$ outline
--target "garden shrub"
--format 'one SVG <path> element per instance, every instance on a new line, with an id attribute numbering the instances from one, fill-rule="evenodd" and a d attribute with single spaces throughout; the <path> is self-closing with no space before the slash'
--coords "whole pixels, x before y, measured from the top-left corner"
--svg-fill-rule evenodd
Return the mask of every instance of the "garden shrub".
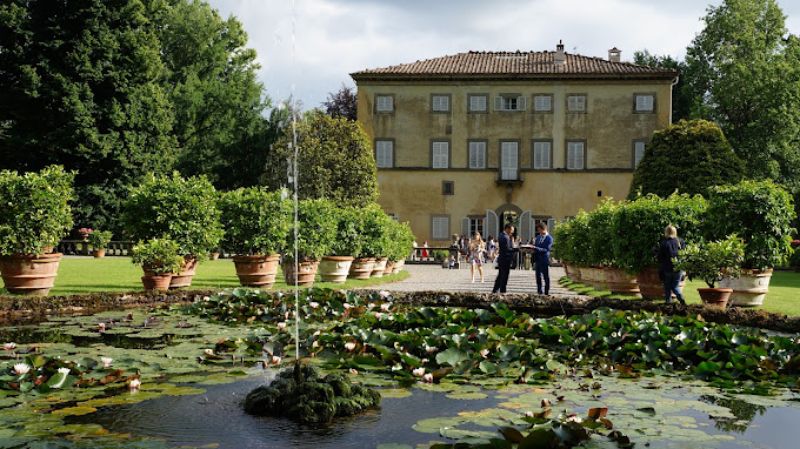
<path id="1" fill-rule="evenodd" d="M 0 255 L 27 254 L 43 254 L 47 248 L 56 246 L 62 237 L 67 235 L 73 224 L 72 211 L 70 204 L 74 199 L 73 183 L 74 173 L 65 171 L 61 166 L 50 166 L 39 171 L 20 174 L 15 171 L 0 170 L 0 202 L 2 209 L 0 216 Z"/>
<path id="2" fill-rule="evenodd" d="M 688 242 L 696 241 L 702 237 L 701 225 L 707 208 L 707 201 L 701 195 L 673 194 L 665 199 L 651 194 L 620 205 L 616 214 L 613 227 L 616 231 L 616 235 L 610 237 L 613 256 L 618 267 L 632 274 L 636 274 L 649 267 L 655 266 L 656 260 L 654 248 L 657 246 L 666 226 L 671 224 L 677 228 L 679 236 Z"/>
<path id="3" fill-rule="evenodd" d="M 293 215 L 293 208 L 292 204 L 281 191 L 268 192 L 265 187 L 250 187 L 226 192 L 221 195 L 219 205 L 224 236 L 222 240 L 222 245 L 225 250 L 241 255 L 269 255 L 284 252 L 287 238 L 292 227 Z"/>
<path id="4" fill-rule="evenodd" d="M 366 257 L 385 257 L 391 245 L 388 233 L 388 229 L 392 220 L 377 204 L 372 204 L 359 210 L 360 220 L 359 219 L 360 227 L 359 232 L 363 239 L 363 247 L 362 254 Z"/>
<path id="5" fill-rule="evenodd" d="M 796 231 L 792 227 L 792 222 L 795 218 L 795 211 L 792 196 L 783 188 L 771 181 L 745 181 L 731 186 L 720 186 L 712 189 L 709 198 L 709 205 L 706 220 L 706 234 L 711 238 L 737 233 L 744 241 L 746 246 L 743 268 L 750 269 L 765 269 L 783 265 L 791 253 L 792 234 Z"/>
<path id="6" fill-rule="evenodd" d="M 691 194 L 706 194 L 710 187 L 739 182 L 743 177 L 745 165 L 737 155 L 717 124 L 706 120 L 682 120 L 677 123 L 655 132 L 645 151 L 644 157 L 640 162 L 634 174 L 629 197 L 634 200 L 640 194 L 655 194 L 665 198 L 675 192 Z"/>
<path id="7" fill-rule="evenodd" d="M 295 241 L 295 230 L 290 230 L 287 236 L 285 260 L 294 260 L 296 243 L 299 260 L 319 260 L 330 252 L 332 243 L 336 237 L 337 227 L 335 216 L 336 206 L 326 199 L 308 199 L 299 201 L 298 210 L 297 237 Z"/>
<path id="8" fill-rule="evenodd" d="M 174 241 L 167 239 L 156 239 L 145 242 L 140 242 L 132 248 L 131 260 L 133 264 L 141 265 L 145 271 L 151 272 L 155 274 L 161 274 L 178 273 L 183 263 L 183 257 L 179 254 L 180 249 L 179 245 Z"/>
<path id="9" fill-rule="evenodd" d="M 360 234 L 358 221 L 360 217 L 357 209 L 348 207 L 334 209 L 333 214 L 337 228 L 335 237 L 332 241 L 328 255 L 341 256 L 350 256 L 357 258 L 361 256 L 363 244 L 363 239 Z"/>
<path id="10" fill-rule="evenodd" d="M 387 256 L 391 261 L 405 260 L 411 253 L 413 249 L 413 242 L 415 238 L 410 226 L 407 222 L 398 222 L 392 219 L 389 236 L 390 246 Z"/>
<path id="11" fill-rule="evenodd" d="M 575 235 L 572 224 L 574 220 L 565 220 L 558 225 L 553 231 L 554 244 L 552 250 L 553 257 L 561 262 L 571 264 L 575 263 L 575 253 L 572 241 Z"/>
<path id="12" fill-rule="evenodd" d="M 140 185 L 131 189 L 124 207 L 123 220 L 130 239 L 146 241 L 155 238 L 168 238 L 178 243 L 181 256 L 203 256 L 217 248 L 223 235 L 223 231 L 220 222 L 220 212 L 217 205 L 218 200 L 216 190 L 204 176 L 183 178 L 175 171 L 171 176 L 156 177 L 151 175 Z"/>
<path id="13" fill-rule="evenodd" d="M 616 234 L 614 226 L 615 222 L 615 216 L 619 208 L 618 204 L 608 197 L 593 210 L 587 214 L 586 219 L 587 232 L 585 237 L 584 242 L 572 242 L 572 244 L 579 244 L 582 250 L 586 252 L 585 256 L 587 264 L 593 266 L 616 266 L 611 247 L 610 237 Z"/>
<path id="14" fill-rule="evenodd" d="M 89 235 L 88 239 L 90 243 L 94 249 L 105 249 L 110 242 L 113 235 L 111 231 L 105 231 L 93 230 Z"/>
<path id="15" fill-rule="evenodd" d="M 717 241 L 690 244 L 680 253 L 678 268 L 687 273 L 690 279 L 702 279 L 710 288 L 714 288 L 716 283 L 720 281 L 725 277 L 738 277 L 740 273 L 740 268 L 744 258 L 745 249 L 743 241 L 734 234 L 725 239 Z"/>

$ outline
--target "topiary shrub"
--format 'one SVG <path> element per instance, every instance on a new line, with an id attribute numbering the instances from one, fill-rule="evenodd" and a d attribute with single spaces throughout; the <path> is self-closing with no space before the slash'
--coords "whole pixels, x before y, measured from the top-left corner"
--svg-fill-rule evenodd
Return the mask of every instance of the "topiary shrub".
<path id="1" fill-rule="evenodd" d="M 336 234 L 334 239 L 332 240 L 330 249 L 327 255 L 340 256 L 350 256 L 357 258 L 361 256 L 363 244 L 363 239 L 359 232 L 359 216 L 357 208 L 344 207 L 332 210 L 336 224 Z"/>
<path id="2" fill-rule="evenodd" d="M 619 205 L 610 198 L 606 198 L 593 210 L 586 215 L 586 234 L 582 242 L 572 242 L 573 245 L 577 244 L 582 250 L 586 252 L 586 263 L 591 266 L 603 266 L 608 267 L 612 266 L 616 267 L 614 256 L 610 244 L 610 237 L 616 234 L 614 226 Z"/>
<path id="3" fill-rule="evenodd" d="M 296 363 L 294 368 L 282 371 L 270 385 L 258 387 L 247 395 L 244 402 L 244 409 L 249 414 L 263 416 L 285 417 L 301 423 L 330 423 L 334 418 L 351 416 L 379 406 L 381 397 L 378 392 L 350 382 L 344 375 L 330 374 L 322 378 L 313 367 Z"/>
<path id="4" fill-rule="evenodd" d="M 302 261 L 311 260 L 319 260 L 329 252 L 336 236 L 337 227 L 336 216 L 336 208 L 329 200 L 315 199 L 299 201 L 298 210 L 298 219 L 297 240 L 293 229 L 287 234 L 285 260 L 295 260 L 295 242 L 297 245 L 298 259 Z"/>
<path id="5" fill-rule="evenodd" d="M 390 250 L 391 243 L 388 232 L 392 220 L 376 203 L 363 208 L 359 212 L 360 217 L 359 224 L 360 224 L 359 233 L 363 239 L 362 255 L 365 257 L 385 257 Z"/>
<path id="6" fill-rule="evenodd" d="M 792 236 L 795 231 L 791 225 L 796 216 L 792 196 L 783 188 L 771 181 L 744 181 L 736 185 L 717 187 L 711 190 L 706 221 L 706 234 L 711 239 L 735 233 L 745 241 L 745 257 L 743 269 L 765 269 L 783 265 L 791 253 Z"/>
<path id="7" fill-rule="evenodd" d="M 553 236 L 554 242 L 552 252 L 554 258 L 564 263 L 571 264 L 576 264 L 575 257 L 574 247 L 572 243 L 575 236 L 575 233 L 573 229 L 573 220 L 569 220 L 561 221 L 553 231 Z"/>
<path id="8" fill-rule="evenodd" d="M 573 256 L 573 261 L 576 265 L 586 267 L 592 264 L 590 257 L 589 235 L 590 231 L 589 224 L 589 214 L 581 209 L 571 221 L 570 219 L 572 236 L 570 240 L 571 249 Z"/>
<path id="9" fill-rule="evenodd" d="M 181 255 L 204 259 L 205 255 L 217 248 L 223 235 L 223 231 L 220 222 L 220 213 L 217 205 L 218 195 L 212 184 L 203 176 L 184 179 L 175 171 L 171 176 L 156 177 L 151 175 L 140 185 L 131 189 L 123 210 L 123 219 L 126 231 L 131 239 L 147 241 L 156 238 L 169 238 L 178 244 Z"/>
<path id="10" fill-rule="evenodd" d="M 0 251 L 0 255 L 38 255 L 57 245 L 73 226 L 72 210 L 70 204 L 74 199 L 73 183 L 74 173 L 65 171 L 61 166 L 50 166 L 40 171 L 20 174 L 15 171 L 0 171 Z"/>
<path id="11" fill-rule="evenodd" d="M 655 194 L 665 198 L 675 192 L 691 194 L 706 194 L 710 187 L 738 182 L 743 178 L 745 165 L 735 153 L 719 126 L 707 120 L 682 120 L 677 123 L 655 132 L 645 150 L 645 154 L 635 171 L 630 191 L 629 198 L 634 199 L 641 194 Z"/>
<path id="12" fill-rule="evenodd" d="M 270 192 L 262 187 L 240 188 L 220 195 L 219 207 L 221 214 L 221 223 L 224 230 L 224 237 L 221 242 L 224 249 L 239 255 L 269 255 L 284 252 L 287 238 L 292 227 L 293 215 L 292 203 L 280 191 Z"/>
<path id="13" fill-rule="evenodd" d="M 702 239 L 701 226 L 707 206 L 706 200 L 700 195 L 673 194 L 665 199 L 651 194 L 620 205 L 615 215 L 614 227 L 616 234 L 610 237 L 610 245 L 613 251 L 614 262 L 618 267 L 632 274 L 636 274 L 645 269 L 656 265 L 656 259 L 654 250 L 663 234 L 665 227 L 671 224 L 677 228 L 681 238 L 689 242 Z"/>

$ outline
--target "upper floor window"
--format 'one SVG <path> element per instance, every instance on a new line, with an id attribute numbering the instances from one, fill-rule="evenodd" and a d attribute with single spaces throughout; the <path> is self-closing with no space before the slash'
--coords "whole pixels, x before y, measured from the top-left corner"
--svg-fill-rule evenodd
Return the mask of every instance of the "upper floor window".
<path id="1" fill-rule="evenodd" d="M 431 144 L 432 157 L 431 162 L 432 162 L 431 166 L 435 169 L 445 169 L 449 168 L 449 141 L 433 141 Z"/>
<path id="2" fill-rule="evenodd" d="M 567 153 L 566 168 L 570 170 L 581 170 L 585 169 L 586 149 L 585 141 L 567 141 Z"/>
<path id="3" fill-rule="evenodd" d="M 635 140 L 633 144 L 633 166 L 635 169 L 643 158 L 645 153 L 645 146 L 646 144 L 644 140 Z"/>
<path id="4" fill-rule="evenodd" d="M 587 112 L 587 96 L 584 94 L 573 94 L 567 96 L 567 112 Z"/>
<path id="5" fill-rule="evenodd" d="M 431 97 L 431 112 L 450 112 L 450 95 L 442 94 L 433 94 Z"/>
<path id="6" fill-rule="evenodd" d="M 375 108 L 376 112 L 384 112 L 382 113 L 390 112 L 394 112 L 394 96 L 390 95 L 376 95 L 375 100 Z"/>
<path id="7" fill-rule="evenodd" d="M 634 104 L 635 112 L 654 112 L 655 108 L 655 95 L 651 94 L 634 94 Z"/>
<path id="8" fill-rule="evenodd" d="M 471 141 L 468 143 L 469 159 L 469 169 L 486 169 L 486 148 L 487 146 L 486 141 Z"/>
<path id="9" fill-rule="evenodd" d="M 468 97 L 468 112 L 487 112 L 487 107 L 488 99 L 487 95 L 483 94 L 469 94 Z"/>
<path id="10" fill-rule="evenodd" d="M 502 111 L 524 111 L 526 108 L 526 97 L 518 94 L 503 94 L 495 97 L 495 110 Z"/>
<path id="11" fill-rule="evenodd" d="M 552 112 L 553 108 L 553 94 L 538 94 L 534 96 L 534 112 Z"/>
<path id="12" fill-rule="evenodd" d="M 552 168 L 552 141 L 548 140 L 537 140 L 533 142 L 533 169 L 548 169 Z"/>
<path id="13" fill-rule="evenodd" d="M 375 142 L 375 154 L 376 166 L 379 168 L 389 168 L 393 167 L 393 148 L 394 140 L 378 139 Z"/>

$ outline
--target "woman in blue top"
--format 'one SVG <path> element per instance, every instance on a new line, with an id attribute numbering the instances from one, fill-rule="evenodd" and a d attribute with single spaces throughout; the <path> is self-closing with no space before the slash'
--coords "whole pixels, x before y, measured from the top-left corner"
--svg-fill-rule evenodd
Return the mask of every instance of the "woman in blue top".
<path id="1" fill-rule="evenodd" d="M 675 270 L 674 261 L 678 256 L 680 251 L 685 248 L 685 244 L 683 240 L 678 237 L 677 230 L 674 226 L 670 225 L 665 228 L 664 236 L 659 244 L 657 256 L 659 264 L 659 274 L 663 283 L 665 303 L 671 303 L 673 294 L 682 305 L 686 305 L 680 287 L 680 282 L 684 274 L 683 272 Z"/>
<path id="2" fill-rule="evenodd" d="M 546 224 L 540 222 L 536 226 L 537 235 L 534 241 L 534 256 L 537 292 L 539 294 L 549 295 L 550 287 L 549 267 L 550 253 L 553 243 L 553 238 L 548 232 Z M 544 283 L 544 291 L 541 285 Z"/>

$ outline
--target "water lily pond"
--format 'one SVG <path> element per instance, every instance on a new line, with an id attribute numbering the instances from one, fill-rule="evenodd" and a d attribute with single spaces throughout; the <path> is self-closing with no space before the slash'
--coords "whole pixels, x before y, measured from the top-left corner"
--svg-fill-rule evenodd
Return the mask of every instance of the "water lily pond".
<path id="1" fill-rule="evenodd" d="M 241 405 L 249 391 L 268 382 L 295 360 L 293 298 L 241 289 L 216 296 L 192 306 L 167 309 L 106 312 L 90 316 L 54 317 L 37 324 L 0 328 L 0 343 L 7 343 L 0 355 L 0 448 L 174 448 L 376 448 L 385 449 L 443 447 L 460 442 L 465 447 L 511 447 L 518 429 L 523 436 L 551 425 L 556 434 L 579 421 L 589 431 L 583 441 L 564 439 L 531 447 L 772 448 L 795 448 L 800 435 L 800 396 L 797 392 L 797 336 L 771 335 L 755 330 L 708 324 L 690 317 L 669 317 L 602 310 L 582 317 L 534 318 L 498 307 L 492 310 L 422 308 L 399 305 L 382 295 L 319 291 L 301 299 L 300 358 L 324 371 L 345 373 L 351 380 L 377 389 L 383 398 L 379 409 L 320 425 L 302 425 L 282 418 L 249 416 Z"/>

